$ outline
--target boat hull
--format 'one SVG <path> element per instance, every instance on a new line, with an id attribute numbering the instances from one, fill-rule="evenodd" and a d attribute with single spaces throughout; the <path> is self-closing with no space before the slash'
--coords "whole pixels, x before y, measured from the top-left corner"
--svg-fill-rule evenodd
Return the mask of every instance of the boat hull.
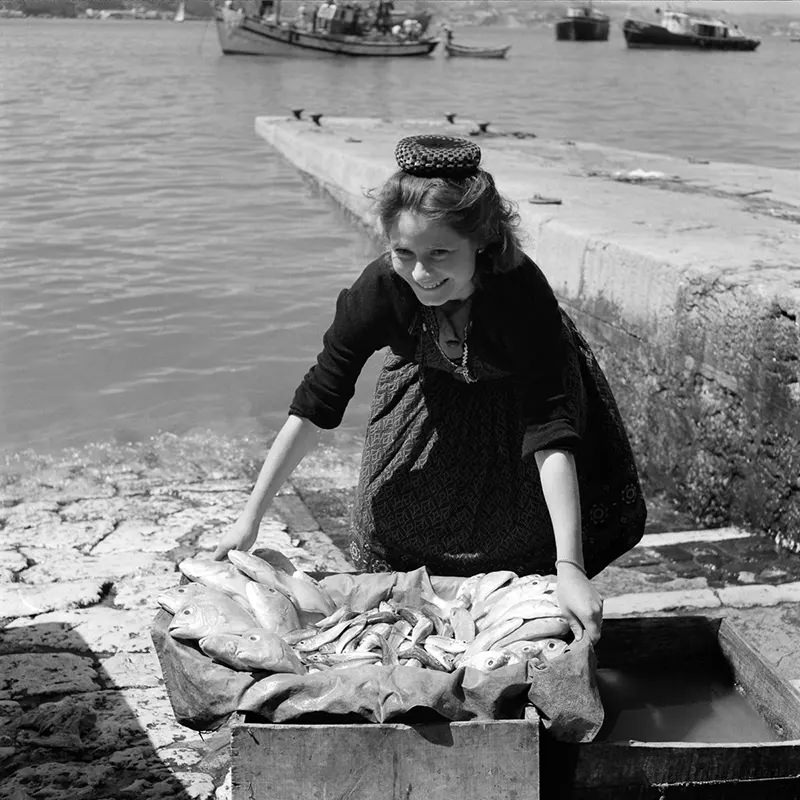
<path id="1" fill-rule="evenodd" d="M 556 39 L 562 41 L 608 41 L 610 26 L 608 18 L 604 20 L 578 17 L 560 20 L 555 25 Z"/>
<path id="2" fill-rule="evenodd" d="M 444 45 L 447 56 L 453 57 L 489 58 L 498 59 L 505 58 L 510 48 L 510 45 L 497 48 L 487 48 L 464 46 L 446 44 Z"/>
<path id="3" fill-rule="evenodd" d="M 404 57 L 425 56 L 431 53 L 439 43 L 439 39 L 426 38 L 416 41 L 367 40 L 361 37 L 316 33 L 295 30 L 287 26 L 264 22 L 228 9 L 217 9 L 215 16 L 217 33 L 223 53 L 230 55 L 286 56 L 301 57 L 330 56 L 341 55 L 363 57 Z"/>
<path id="4" fill-rule="evenodd" d="M 716 37 L 687 34 L 674 33 L 661 26 L 638 20 L 627 19 L 623 25 L 623 33 L 628 47 L 633 48 L 685 48 L 725 50 L 753 51 L 759 46 L 760 40 L 740 36 L 734 37 Z"/>

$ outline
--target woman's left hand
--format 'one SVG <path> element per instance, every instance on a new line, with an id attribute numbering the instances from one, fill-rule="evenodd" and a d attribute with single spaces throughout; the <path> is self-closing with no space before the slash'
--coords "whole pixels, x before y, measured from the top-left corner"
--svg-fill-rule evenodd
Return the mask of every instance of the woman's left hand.
<path id="1" fill-rule="evenodd" d="M 596 644 L 600 637 L 601 631 L 603 602 L 600 595 L 587 577 L 578 569 L 570 564 L 559 565 L 557 577 L 557 597 L 559 605 L 569 623 L 576 641 L 581 639 L 585 632 L 592 644 Z"/>

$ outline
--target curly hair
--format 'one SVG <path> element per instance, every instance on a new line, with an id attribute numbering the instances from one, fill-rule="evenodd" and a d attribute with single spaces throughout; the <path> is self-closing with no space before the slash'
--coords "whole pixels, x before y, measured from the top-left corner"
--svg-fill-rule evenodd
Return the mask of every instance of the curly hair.
<path id="1" fill-rule="evenodd" d="M 496 273 L 507 272 L 517 267 L 524 257 L 518 233 L 520 218 L 515 205 L 500 194 L 490 173 L 479 168 L 474 174 L 461 178 L 420 177 L 398 170 L 378 189 L 368 193 L 373 200 L 378 221 L 385 235 L 403 211 L 411 211 L 448 226 L 460 235 L 477 243 L 483 255 L 478 261 L 478 269 Z"/>

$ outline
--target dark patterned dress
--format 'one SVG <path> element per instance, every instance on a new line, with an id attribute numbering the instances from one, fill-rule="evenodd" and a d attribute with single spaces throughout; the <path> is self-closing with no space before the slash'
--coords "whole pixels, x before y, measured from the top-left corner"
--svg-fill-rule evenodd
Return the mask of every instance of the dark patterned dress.
<path id="1" fill-rule="evenodd" d="M 379 376 L 368 425 L 352 524 L 351 555 L 357 567 L 370 571 L 411 570 L 424 565 L 435 575 L 465 575 L 508 568 L 521 574 L 554 572 L 555 540 L 533 452 L 523 456 L 524 425 L 520 390 L 510 374 L 474 358 L 469 363 L 473 383 L 465 381 L 435 343 L 430 310 L 425 309 L 416 323 L 417 351 L 413 361 L 389 352 Z M 569 317 L 562 312 L 566 363 L 564 381 L 581 440 L 574 452 L 581 498 L 583 549 L 588 575 L 594 575 L 640 540 L 647 514 L 633 456 L 612 392 L 590 348 Z"/>

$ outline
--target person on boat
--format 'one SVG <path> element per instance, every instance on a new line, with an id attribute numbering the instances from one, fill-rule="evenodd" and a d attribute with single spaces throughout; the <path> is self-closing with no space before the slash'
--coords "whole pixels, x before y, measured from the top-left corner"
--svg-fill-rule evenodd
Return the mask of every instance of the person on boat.
<path id="1" fill-rule="evenodd" d="M 424 565 L 432 574 L 464 576 L 505 569 L 521 574 L 557 572 L 557 599 L 576 636 L 596 641 L 601 633 L 602 601 L 589 578 L 635 544 L 643 533 L 646 511 L 633 456 L 611 390 L 586 341 L 562 309 L 542 271 L 521 249 L 516 208 L 498 192 L 492 175 L 480 167 L 481 151 L 476 142 L 448 136 L 424 135 L 401 139 L 395 150 L 398 169 L 373 195 L 377 217 L 389 249 L 369 264 L 351 286 L 339 294 L 333 321 L 324 336 L 322 351 L 294 393 L 287 420 L 272 444 L 241 516 L 222 537 L 213 556 L 222 560 L 230 549 L 248 550 L 256 543 L 260 521 L 277 490 L 316 442 L 319 430 L 338 427 L 365 361 L 374 353 L 388 347 L 373 398 L 352 514 L 350 555 L 357 569 L 409 571 Z"/>
<path id="2" fill-rule="evenodd" d="M 376 27 L 379 32 L 383 34 L 388 34 L 392 28 L 392 12 L 394 8 L 393 0 L 379 0 L 376 16 Z"/>
<path id="3" fill-rule="evenodd" d="M 442 29 L 445 35 L 446 39 L 446 44 L 452 44 L 454 36 L 453 31 L 447 24 L 443 24 Z"/>

